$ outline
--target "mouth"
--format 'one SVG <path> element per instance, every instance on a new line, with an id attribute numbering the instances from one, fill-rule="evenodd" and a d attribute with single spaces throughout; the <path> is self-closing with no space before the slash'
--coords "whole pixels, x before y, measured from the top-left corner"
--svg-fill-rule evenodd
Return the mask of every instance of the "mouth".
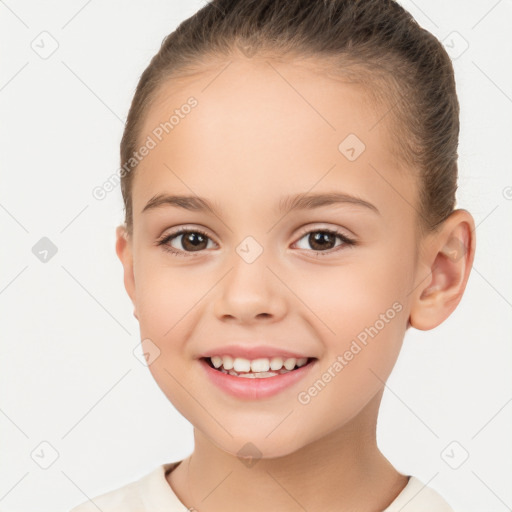
<path id="1" fill-rule="evenodd" d="M 293 358 L 285 357 L 261 358 L 250 360 L 248 359 L 228 356 L 212 356 L 199 358 L 203 361 L 212 369 L 224 374 L 228 374 L 235 377 L 257 379 L 269 378 L 293 372 L 312 364 L 318 358 L 312 357 Z"/>
<path id="2" fill-rule="evenodd" d="M 296 357 L 291 357 L 291 354 L 271 357 L 260 357 L 253 359 L 223 355 L 202 356 L 198 360 L 211 384 L 225 393 L 239 400 L 259 400 L 268 399 L 282 393 L 287 389 L 297 388 L 300 382 L 313 372 L 319 361 L 317 357 L 305 357 L 296 353 Z"/>

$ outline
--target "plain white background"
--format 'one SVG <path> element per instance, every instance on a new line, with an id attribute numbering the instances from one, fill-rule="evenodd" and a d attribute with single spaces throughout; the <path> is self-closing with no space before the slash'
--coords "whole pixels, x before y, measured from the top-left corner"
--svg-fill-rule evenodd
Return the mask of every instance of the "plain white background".
<path id="1" fill-rule="evenodd" d="M 0 74 L 1 134 L 0 226 L 2 239 L 0 285 L 0 305 L 2 313 L 0 435 L 0 509 L 11 512 L 68 510 L 72 506 L 147 474 L 158 465 L 186 457 L 193 449 L 192 426 L 175 411 L 133 352 L 139 343 L 138 325 L 122 283 L 122 269 L 114 250 L 115 227 L 124 220 L 119 186 L 100 202 L 91 193 L 119 168 L 119 142 L 136 82 L 166 35 L 205 3 L 198 1 L 12 1 L 0 1 L 0 35 L 3 51 Z M 399 471 L 414 475 L 441 493 L 455 510 L 501 512 L 512 508 L 512 383 L 512 337 L 510 328 L 512 317 L 512 173 L 512 69 L 510 65 L 512 6 L 511 0 L 459 1 L 403 0 L 403 4 L 421 25 L 445 42 L 453 57 L 461 111 L 458 207 L 469 209 L 476 221 L 477 253 L 467 290 L 457 310 L 442 325 L 428 333 L 410 329 L 383 398 L 377 437 L 382 451 Z M 34 253 L 43 236 L 49 239 L 58 251 L 43 263 Z"/>

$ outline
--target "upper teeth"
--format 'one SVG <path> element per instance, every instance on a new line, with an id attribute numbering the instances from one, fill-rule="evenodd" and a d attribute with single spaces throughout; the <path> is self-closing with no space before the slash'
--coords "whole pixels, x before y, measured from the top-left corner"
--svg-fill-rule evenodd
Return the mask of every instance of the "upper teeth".
<path id="1" fill-rule="evenodd" d="M 309 358 L 284 358 L 280 357 L 266 358 L 260 358 L 252 360 L 238 357 L 234 358 L 228 355 L 223 356 L 211 356 L 211 362 L 216 369 L 223 365 L 224 370 L 229 370 L 233 369 L 238 372 L 268 372 L 269 369 L 278 371 L 283 367 L 288 370 L 292 370 L 296 366 L 300 367 L 306 364 Z"/>

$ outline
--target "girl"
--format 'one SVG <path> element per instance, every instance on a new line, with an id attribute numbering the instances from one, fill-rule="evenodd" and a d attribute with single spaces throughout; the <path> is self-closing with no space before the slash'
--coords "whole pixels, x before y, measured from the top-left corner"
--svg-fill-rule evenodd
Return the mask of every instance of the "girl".
<path id="1" fill-rule="evenodd" d="M 131 106 L 121 144 L 122 188 L 126 220 L 117 230 L 116 251 L 124 268 L 124 283 L 140 325 L 142 347 L 151 373 L 168 399 L 194 426 L 195 448 L 186 459 L 164 464 L 139 480 L 73 508 L 73 512 L 93 511 L 280 511 L 444 512 L 452 510 L 445 499 L 414 476 L 399 473 L 385 458 L 376 444 L 376 423 L 385 383 L 396 362 L 407 328 L 430 330 L 444 321 L 455 310 L 465 289 L 475 252 L 474 220 L 466 210 L 454 209 L 457 184 L 458 104 L 451 61 L 440 42 L 393 0 L 213 0 L 167 36 L 141 77 Z"/>

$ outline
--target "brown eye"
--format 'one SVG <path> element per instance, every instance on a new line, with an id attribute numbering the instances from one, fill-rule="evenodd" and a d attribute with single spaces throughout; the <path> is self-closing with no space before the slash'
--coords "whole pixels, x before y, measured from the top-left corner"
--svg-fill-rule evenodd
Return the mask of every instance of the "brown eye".
<path id="1" fill-rule="evenodd" d="M 336 231 L 324 229 L 319 229 L 315 230 L 311 230 L 303 234 L 303 235 L 297 244 L 299 244 L 301 240 L 306 240 L 306 245 L 309 245 L 314 252 L 323 253 L 328 251 L 333 252 L 332 249 L 339 247 L 355 245 L 355 241 Z M 341 240 L 341 243 L 336 245 L 336 241 L 337 239 Z M 298 247 L 301 249 L 308 249 L 308 247 Z"/>
<path id="2" fill-rule="evenodd" d="M 187 251 L 195 251 L 205 249 L 207 245 L 207 237 L 200 233 L 196 232 L 188 232 L 181 235 L 182 243 L 183 248 Z"/>
<path id="3" fill-rule="evenodd" d="M 308 235 L 308 242 L 314 250 L 323 250 L 330 249 L 334 247 L 336 243 L 336 237 L 332 234 L 328 232 L 313 232 Z"/>
<path id="4" fill-rule="evenodd" d="M 208 248 L 208 241 L 211 241 L 210 237 L 205 233 L 197 229 L 182 229 L 180 231 L 167 235 L 161 240 L 157 241 L 157 245 L 162 246 L 165 250 L 180 256 L 190 256 L 193 254 L 186 254 L 189 253 L 199 252 Z M 172 244 L 173 240 L 178 246 Z"/>

